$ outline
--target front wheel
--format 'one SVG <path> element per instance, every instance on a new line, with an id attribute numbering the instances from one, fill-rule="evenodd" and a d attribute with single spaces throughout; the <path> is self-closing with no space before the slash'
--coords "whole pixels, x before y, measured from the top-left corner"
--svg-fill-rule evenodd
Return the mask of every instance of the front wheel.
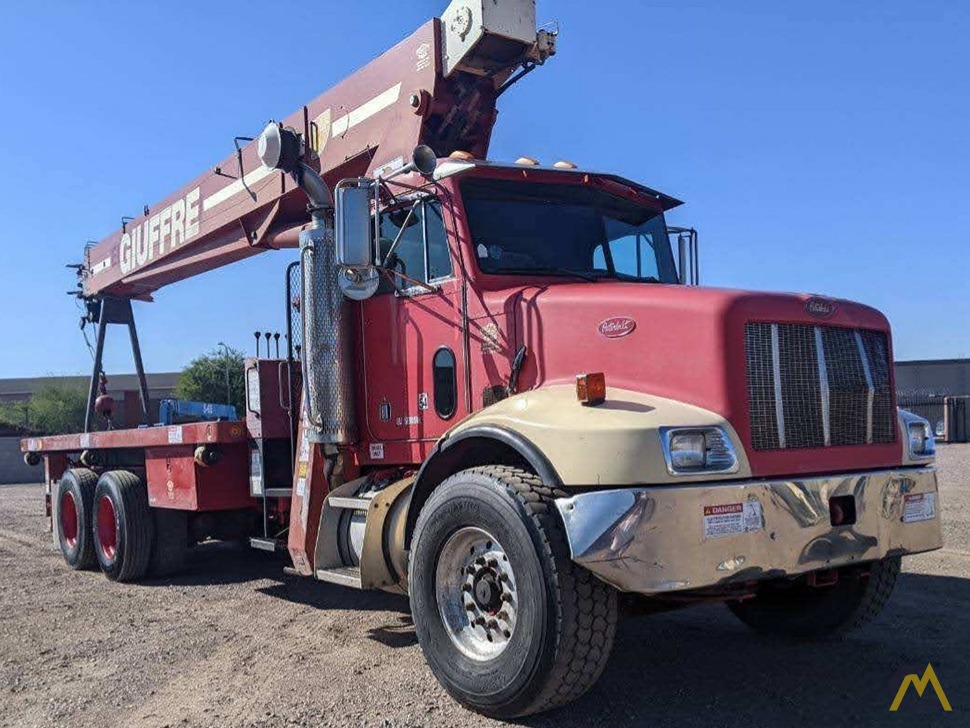
<path id="1" fill-rule="evenodd" d="M 732 612 L 743 622 L 756 631 L 782 637 L 809 640 L 827 639 L 841 636 L 868 623 L 879 615 L 890 598 L 900 572 L 901 560 L 898 556 L 868 564 L 866 569 L 855 568 L 841 570 L 837 583 L 824 587 L 811 587 L 806 582 L 780 583 L 768 582 L 761 586 L 756 596 L 750 599 L 727 603 Z"/>
<path id="2" fill-rule="evenodd" d="M 617 614 L 616 591 L 571 561 L 563 527 L 552 501 L 557 494 L 534 474 L 509 466 L 489 466 L 465 470 L 443 481 L 422 508 L 414 533 L 409 565 L 409 588 L 413 617 L 422 650 L 437 680 L 462 704 L 485 715 L 507 719 L 554 708 L 579 697 L 595 683 L 605 667 L 613 643 Z"/>

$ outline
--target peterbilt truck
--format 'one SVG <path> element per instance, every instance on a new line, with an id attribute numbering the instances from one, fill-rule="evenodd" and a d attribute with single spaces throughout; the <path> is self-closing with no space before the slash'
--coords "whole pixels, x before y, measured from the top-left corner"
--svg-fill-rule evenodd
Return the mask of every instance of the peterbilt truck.
<path id="1" fill-rule="evenodd" d="M 844 633 L 875 618 L 892 592 L 903 556 L 942 546 L 930 425 L 895 406 L 890 324 L 871 307 L 823 296 L 753 292 L 700 287 L 696 232 L 665 222 L 680 200 L 637 182 L 563 161 L 487 160 L 500 95 L 555 55 L 557 35 L 537 28 L 531 0 L 454 0 L 441 16 L 288 117 L 270 122 L 254 140 L 241 136 L 223 161 L 84 252 L 77 293 L 98 331 L 85 432 L 23 440 L 27 462 L 44 465 L 47 509 L 55 541 L 71 569 L 99 569 L 114 582 L 166 577 L 182 568 L 190 545 L 209 539 L 244 539 L 254 548 L 285 554 L 287 573 L 357 589 L 380 589 L 408 595 L 419 644 L 434 675 L 454 698 L 475 711 L 505 719 L 554 708 L 581 696 L 597 681 L 611 652 L 618 615 L 719 601 L 757 632 L 814 640 Z M 286 354 L 245 360 L 246 416 L 162 419 L 149 402 L 131 302 L 147 302 L 163 286 L 264 251 L 299 248 L 285 279 Z M 113 324 L 127 327 L 141 384 L 142 422 L 114 428 L 110 400 L 100 389 L 104 340 Z"/>

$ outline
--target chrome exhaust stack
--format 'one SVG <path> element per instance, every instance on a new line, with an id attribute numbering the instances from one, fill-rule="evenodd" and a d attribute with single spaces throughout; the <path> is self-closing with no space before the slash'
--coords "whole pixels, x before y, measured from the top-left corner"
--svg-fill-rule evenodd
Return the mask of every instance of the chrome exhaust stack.
<path id="1" fill-rule="evenodd" d="M 264 165 L 289 173 L 308 197 L 312 226 L 301 232 L 299 237 L 302 278 L 302 297 L 301 316 L 303 331 L 302 360 L 306 416 L 312 427 L 308 433 L 311 442 L 338 445 L 354 442 L 357 436 L 353 395 L 353 349 L 348 304 L 338 284 L 338 272 L 334 231 L 334 207 L 332 193 L 320 175 L 302 161 L 303 143 L 299 134 L 272 121 L 258 137 L 258 154 Z"/>

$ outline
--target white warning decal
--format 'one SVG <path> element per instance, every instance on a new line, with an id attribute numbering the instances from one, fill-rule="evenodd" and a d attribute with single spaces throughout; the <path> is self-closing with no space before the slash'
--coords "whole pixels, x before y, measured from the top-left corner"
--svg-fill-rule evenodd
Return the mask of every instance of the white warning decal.
<path id="1" fill-rule="evenodd" d="M 371 443 L 369 446 L 369 454 L 371 459 L 384 459 L 385 456 L 384 451 L 384 443 Z"/>
<path id="2" fill-rule="evenodd" d="M 904 506 L 902 519 L 904 523 L 912 523 L 930 520 L 936 517 L 936 493 L 920 493 L 918 494 L 906 494 L 904 497 Z"/>
<path id="3" fill-rule="evenodd" d="M 721 505 L 703 506 L 703 536 L 705 540 L 715 538 L 763 530 L 763 523 L 761 502 L 753 500 L 748 502 Z"/>
<path id="4" fill-rule="evenodd" d="M 183 443 L 183 434 L 181 426 L 168 427 L 168 434 L 167 438 L 169 444 L 179 444 Z"/>

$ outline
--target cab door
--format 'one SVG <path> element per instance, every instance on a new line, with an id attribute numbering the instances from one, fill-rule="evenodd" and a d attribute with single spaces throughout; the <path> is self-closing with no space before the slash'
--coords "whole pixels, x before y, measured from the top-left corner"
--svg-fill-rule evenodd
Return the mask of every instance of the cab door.
<path id="1" fill-rule="evenodd" d="M 462 340 L 460 282 L 440 203 L 433 198 L 408 202 L 405 206 L 381 212 L 381 257 L 388 257 L 387 268 L 395 272 L 383 280 L 376 294 L 361 305 L 366 432 L 371 443 L 434 441 L 465 413 L 464 397 L 459 395 L 464 368 Z M 383 447 L 371 447 L 370 453 L 383 453 Z"/>

